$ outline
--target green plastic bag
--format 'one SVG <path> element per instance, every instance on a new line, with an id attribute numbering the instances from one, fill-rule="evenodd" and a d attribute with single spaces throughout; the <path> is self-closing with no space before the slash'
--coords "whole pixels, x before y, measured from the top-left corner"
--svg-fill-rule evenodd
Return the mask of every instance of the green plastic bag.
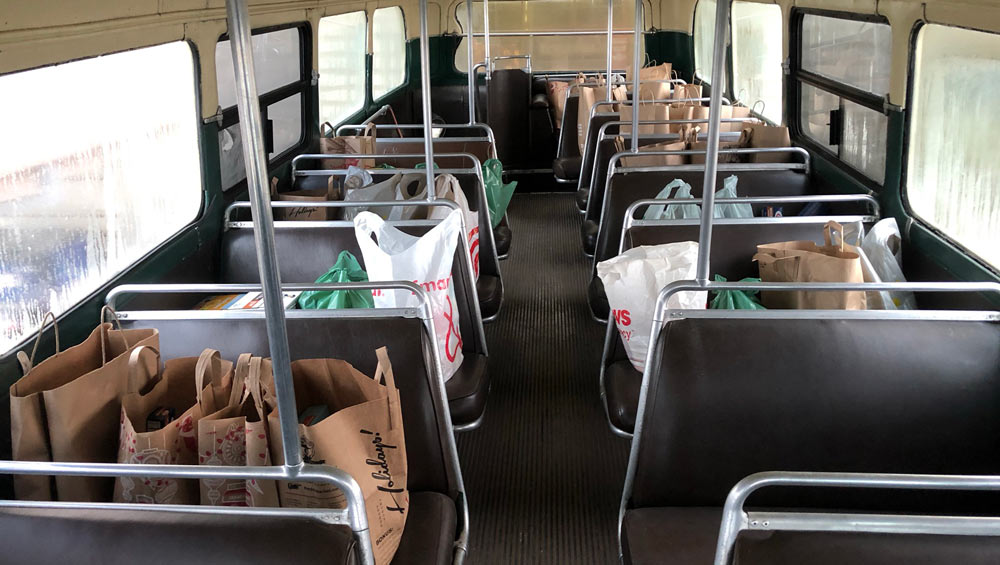
<path id="1" fill-rule="evenodd" d="M 353 290 L 345 291 L 308 291 L 301 294 L 298 300 L 299 308 L 308 309 L 337 309 L 360 308 L 374 308 L 373 297 L 370 290 Z M 314 282 L 319 283 L 368 282 L 367 272 L 361 268 L 356 258 L 349 252 L 345 250 L 340 253 L 334 266 Z"/>
<path id="2" fill-rule="evenodd" d="M 487 201 L 492 227 L 495 228 L 500 222 L 504 216 L 517 184 L 516 180 L 505 185 L 502 179 L 503 168 L 501 162 L 496 159 L 488 159 L 482 166 Z"/>
<path id="3" fill-rule="evenodd" d="M 716 295 L 709 305 L 709 309 L 748 310 L 762 310 L 766 309 L 756 298 L 758 291 L 754 290 L 750 291 L 738 291 L 720 290 L 715 292 Z M 739 282 L 760 282 L 760 278 L 744 278 Z M 727 282 L 727 279 L 719 275 L 715 275 L 713 279 L 717 282 Z"/>

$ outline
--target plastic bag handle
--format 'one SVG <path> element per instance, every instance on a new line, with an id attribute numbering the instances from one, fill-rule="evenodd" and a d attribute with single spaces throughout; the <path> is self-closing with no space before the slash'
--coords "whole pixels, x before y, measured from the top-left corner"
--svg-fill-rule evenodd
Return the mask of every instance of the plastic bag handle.
<path id="1" fill-rule="evenodd" d="M 387 394 L 389 413 L 390 430 L 395 429 L 402 424 L 394 419 L 394 414 L 399 412 L 396 406 L 398 392 L 395 383 L 392 366 L 387 353 L 387 348 L 384 346 L 376 350 L 376 355 L 378 359 L 378 364 L 376 369 L 375 378 L 376 382 L 384 383 L 388 390 Z"/>
<path id="2" fill-rule="evenodd" d="M 54 331 L 55 339 L 55 354 L 60 354 L 60 342 L 59 331 L 56 318 L 53 312 L 47 311 L 40 322 L 36 338 L 29 358 L 22 350 L 17 352 L 16 357 L 22 369 L 22 375 L 26 375 L 33 367 L 35 358 L 44 330 L 47 320 L 51 319 Z"/>
<path id="3" fill-rule="evenodd" d="M 162 377 L 162 366 L 160 362 L 160 353 L 157 348 L 145 345 L 134 349 L 129 356 L 127 374 L 127 393 L 138 393 L 152 382 L 159 381 Z M 144 371 L 145 380 L 140 386 L 137 381 L 137 372 L 140 366 L 140 360 L 142 353 L 148 349 L 156 355 L 156 364 L 157 370 L 155 375 L 150 375 Z M 143 369 L 146 367 L 142 365 Z"/>

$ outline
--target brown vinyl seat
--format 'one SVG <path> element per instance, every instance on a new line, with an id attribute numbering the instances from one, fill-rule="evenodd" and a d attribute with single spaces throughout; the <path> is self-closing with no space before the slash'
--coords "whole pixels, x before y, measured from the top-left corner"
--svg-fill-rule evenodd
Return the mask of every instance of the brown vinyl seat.
<path id="1" fill-rule="evenodd" d="M 275 244 L 283 283 L 311 283 L 332 264 L 343 249 L 351 252 L 364 267 L 364 262 L 352 225 L 333 225 L 320 227 L 275 227 Z M 464 361 L 463 379 L 470 381 L 460 390 L 484 397 L 472 401 L 464 394 L 457 398 L 455 406 L 467 409 L 485 409 L 489 386 L 486 364 L 478 362 L 477 357 L 486 357 L 482 345 L 481 327 L 476 321 L 480 314 L 478 306 L 472 298 L 472 282 L 468 274 L 466 254 L 459 248 L 456 252 L 452 270 L 455 283 L 455 296 L 459 313 L 459 327 L 462 337 Z M 229 229 L 224 234 L 222 244 L 221 283 L 255 283 L 259 280 L 252 229 Z M 483 412 L 462 412 L 452 414 L 453 420 L 467 423 L 479 421 Z M 479 285 L 486 287 L 497 284 L 489 281 L 489 276 L 481 272 Z M 427 227 L 404 228 L 415 235 L 426 231 Z"/>
<path id="2" fill-rule="evenodd" d="M 505 258 L 509 253 L 512 241 L 512 231 L 510 227 L 506 222 L 505 218 L 494 229 L 494 236 L 498 257 Z"/>
<path id="3" fill-rule="evenodd" d="M 1000 395 L 1000 324 L 993 321 L 872 317 L 856 312 L 813 318 L 773 318 L 764 313 L 737 311 L 722 319 L 696 310 L 667 322 L 655 341 L 643 420 L 633 441 L 630 465 L 631 487 L 623 496 L 624 515 L 620 535 L 626 563 L 677 563 L 710 562 L 720 525 L 717 516 L 732 486 L 748 475 L 764 471 L 835 471 L 839 472 L 990 475 L 1000 473 L 1000 451 L 995 449 L 1000 423 L 996 400 Z M 896 513 L 995 515 L 999 494 L 891 490 L 794 488 L 771 488 L 753 494 L 747 504 L 753 508 Z M 854 539 L 842 557 L 858 555 L 861 560 L 815 561 L 809 558 L 833 541 L 805 536 L 793 542 L 782 541 L 784 535 L 772 537 L 765 558 L 737 563 L 880 563 L 905 561 L 868 560 L 864 540 Z M 906 555 L 936 541 L 917 540 L 905 550 L 890 549 L 881 555 Z M 741 539 L 743 559 L 760 554 L 761 543 Z M 996 543 L 988 542 L 984 555 L 995 556 Z M 979 547 L 957 555 L 979 555 Z M 909 544 L 905 536 L 891 543 Z"/>
<path id="4" fill-rule="evenodd" d="M 579 179 L 581 163 L 583 158 L 577 155 L 570 157 L 557 157 L 552 163 L 553 172 L 557 179 L 569 181 L 575 181 Z"/>

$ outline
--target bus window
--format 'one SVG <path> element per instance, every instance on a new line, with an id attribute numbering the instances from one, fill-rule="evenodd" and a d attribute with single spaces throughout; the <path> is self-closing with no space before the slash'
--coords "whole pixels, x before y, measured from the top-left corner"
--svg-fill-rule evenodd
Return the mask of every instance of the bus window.
<path id="1" fill-rule="evenodd" d="M 733 34 L 732 40 L 733 78 L 735 97 L 750 107 L 758 101 L 763 102 L 763 108 L 758 110 L 768 120 L 775 123 L 781 123 L 783 119 L 782 88 L 782 46 L 783 28 L 781 8 L 777 5 L 746 2 L 733 2 L 731 18 Z"/>
<path id="2" fill-rule="evenodd" d="M 713 45 L 716 13 L 716 0 L 698 0 L 695 8 L 693 36 L 694 46 L 695 78 L 710 84 L 713 71 L 714 49 Z M 726 69 L 723 69 L 723 85 L 728 83 Z"/>
<path id="3" fill-rule="evenodd" d="M 606 72 L 607 66 L 606 58 L 607 4 L 605 0 L 548 0 L 536 2 L 489 2 L 490 32 L 519 33 L 513 36 L 491 36 L 491 57 L 518 55 L 530 55 L 532 71 L 593 71 Z M 614 11 L 613 68 L 620 71 L 631 67 L 633 59 L 633 30 L 635 15 L 635 3 L 631 1 L 615 0 Z M 461 72 L 467 72 L 466 40 L 463 36 L 455 55 L 455 66 Z M 473 4 L 473 31 L 480 34 L 483 30 L 483 3 L 476 0 Z M 474 62 L 481 62 L 485 58 L 483 37 L 476 37 L 474 44 Z M 456 6 L 456 15 L 464 35 L 466 28 L 466 5 L 463 1 Z M 525 60 L 497 61 L 495 68 L 519 68 L 524 66 Z M 534 33 L 553 32 L 597 32 L 597 34 L 533 35 Z M 648 6 L 645 18 L 649 21 Z"/>
<path id="4" fill-rule="evenodd" d="M 887 119 L 883 109 L 888 91 L 891 48 L 891 29 L 886 23 L 852 15 L 850 19 L 804 13 L 798 20 L 800 44 L 792 48 L 798 51 L 798 64 L 792 66 L 800 98 L 799 119 L 801 132 L 819 148 L 824 149 L 880 186 L 884 180 Z"/>
<path id="5" fill-rule="evenodd" d="M 375 9 L 373 17 L 373 45 L 372 98 L 376 100 L 403 84 L 406 77 L 406 41 L 404 17 L 402 10 L 398 7 Z"/>
<path id="6" fill-rule="evenodd" d="M 367 20 L 365 12 L 359 11 L 320 18 L 318 33 L 319 65 L 319 107 L 320 123 L 327 122 L 336 125 L 364 107 L 366 90 L 365 77 L 365 59 L 367 31 Z"/>
<path id="7" fill-rule="evenodd" d="M 271 122 L 272 139 L 268 159 L 272 161 L 303 142 L 304 96 L 308 83 L 303 61 L 303 29 L 298 26 L 279 30 L 255 32 L 252 38 L 256 82 L 263 118 Z M 223 111 L 223 128 L 219 133 L 219 145 L 223 187 L 226 191 L 244 180 L 245 172 L 236 101 L 232 55 L 229 40 L 221 40 L 216 45 L 216 74 L 219 105 Z"/>
<path id="8" fill-rule="evenodd" d="M 193 52 L 186 42 L 171 43 L 0 76 L 0 156 L 0 307 L 0 353 L 11 349 L 38 326 L 47 311 L 63 314 L 193 221 L 201 208 L 202 182 L 199 149 L 199 118 Z"/>
<path id="9" fill-rule="evenodd" d="M 1000 268 L 1000 249 L 997 245 L 997 234 L 1000 230 L 1000 161 L 996 159 L 995 130 L 988 124 L 997 124 L 1000 119 L 996 104 L 996 88 L 1000 81 L 1000 35 L 971 30 L 929 24 L 922 26 L 917 37 L 909 112 L 910 120 L 905 196 L 913 214 L 996 268 Z"/>

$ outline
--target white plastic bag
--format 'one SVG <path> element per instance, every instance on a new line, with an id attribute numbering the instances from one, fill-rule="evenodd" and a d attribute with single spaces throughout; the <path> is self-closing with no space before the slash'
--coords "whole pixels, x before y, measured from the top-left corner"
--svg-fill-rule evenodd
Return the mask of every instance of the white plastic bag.
<path id="1" fill-rule="evenodd" d="M 402 176 L 398 173 L 386 180 L 369 186 L 347 190 L 344 198 L 344 202 L 392 201 L 396 199 L 397 186 Z M 346 218 L 350 220 L 354 218 L 363 211 L 369 211 L 376 214 L 384 219 L 388 219 L 393 210 L 393 207 L 370 207 L 360 206 L 355 208 L 346 208 Z"/>
<path id="2" fill-rule="evenodd" d="M 906 282 L 901 265 L 901 237 L 895 218 L 886 218 L 875 224 L 868 234 L 864 235 L 860 246 L 868 260 L 870 267 L 882 282 Z M 917 309 L 914 293 L 907 291 L 880 292 L 889 299 L 883 298 L 884 309 Z"/>
<path id="3" fill-rule="evenodd" d="M 421 237 L 407 234 L 385 223 L 383 219 L 369 212 L 361 212 L 354 220 L 356 234 L 370 281 L 411 280 L 423 288 L 429 296 L 433 313 L 433 321 L 445 380 L 449 380 L 461 364 L 463 359 L 458 307 L 453 286 L 452 267 L 455 250 L 462 227 L 461 211 L 455 210 L 437 225 Z M 419 300 L 409 291 L 401 290 L 373 291 L 375 307 L 401 308 L 418 306 Z M 373 234 L 378 242 L 372 240 Z"/>
<path id="4" fill-rule="evenodd" d="M 614 258 L 598 263 L 597 273 L 603 284 L 615 322 L 631 362 L 638 371 L 643 372 L 648 347 L 655 306 L 660 290 L 672 282 L 680 280 L 691 280 L 695 278 L 699 243 L 689 241 L 650 246 L 642 246 L 628 250 Z M 707 293 L 703 291 L 695 292 L 688 291 L 675 294 L 667 301 L 670 308 L 705 309 L 707 300 Z"/>
<path id="5" fill-rule="evenodd" d="M 374 181 L 370 173 L 366 169 L 353 165 L 348 166 L 344 181 L 344 187 L 348 190 L 352 190 L 365 187 L 371 185 Z"/>
<path id="6" fill-rule="evenodd" d="M 464 227 L 466 232 L 470 256 L 470 261 L 477 281 L 479 276 L 479 246 L 480 238 L 479 213 L 471 210 L 468 201 L 457 178 L 450 174 L 440 174 L 435 181 L 436 190 L 435 195 L 439 198 L 449 199 L 457 203 L 462 211 L 465 222 Z M 452 211 L 442 205 L 431 208 L 429 219 L 443 219 Z"/>
<path id="7" fill-rule="evenodd" d="M 752 207 L 749 203 L 733 203 L 731 204 L 716 204 L 714 207 L 713 218 L 754 218 L 754 213 Z M 731 198 L 739 198 L 736 189 L 738 179 L 736 175 L 731 175 L 724 180 L 724 188 L 719 191 L 715 194 L 716 199 Z"/>
<path id="8" fill-rule="evenodd" d="M 647 220 L 696 218 L 700 218 L 700 208 L 697 204 L 683 205 L 671 204 L 666 206 L 662 205 L 653 205 L 648 207 L 643 217 Z M 672 189 L 677 188 L 676 192 L 673 197 L 675 199 L 692 199 L 691 186 L 680 179 L 675 179 L 668 184 L 656 195 L 655 199 L 669 199 Z"/>

